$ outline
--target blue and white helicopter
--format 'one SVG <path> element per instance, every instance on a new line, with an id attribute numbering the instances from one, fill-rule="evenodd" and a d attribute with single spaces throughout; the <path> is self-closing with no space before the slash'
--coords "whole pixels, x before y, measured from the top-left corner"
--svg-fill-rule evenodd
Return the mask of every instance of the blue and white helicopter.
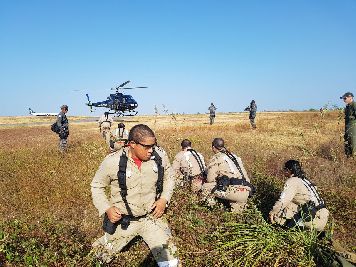
<path id="1" fill-rule="evenodd" d="M 127 90 L 141 88 L 149 88 L 145 86 L 131 87 L 123 87 L 131 81 L 127 81 L 115 88 L 111 88 L 111 90 L 115 90 L 115 93 L 109 95 L 106 100 L 97 102 L 91 102 L 88 94 L 86 94 L 88 101 L 89 102 L 85 104 L 89 106 L 91 111 L 93 107 L 101 107 L 109 109 L 109 114 L 115 114 L 118 116 L 132 116 L 137 115 L 138 112 L 136 110 L 138 105 L 135 99 L 130 95 L 126 95 L 118 91 L 121 90 Z"/>

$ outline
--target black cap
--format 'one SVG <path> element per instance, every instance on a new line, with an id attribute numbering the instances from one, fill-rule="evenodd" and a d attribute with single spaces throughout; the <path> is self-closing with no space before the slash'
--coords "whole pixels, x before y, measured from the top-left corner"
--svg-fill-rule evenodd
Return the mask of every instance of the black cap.
<path id="1" fill-rule="evenodd" d="M 342 96 L 339 98 L 342 99 L 346 97 L 351 97 L 349 96 L 354 97 L 354 96 L 351 92 L 347 92 Z"/>

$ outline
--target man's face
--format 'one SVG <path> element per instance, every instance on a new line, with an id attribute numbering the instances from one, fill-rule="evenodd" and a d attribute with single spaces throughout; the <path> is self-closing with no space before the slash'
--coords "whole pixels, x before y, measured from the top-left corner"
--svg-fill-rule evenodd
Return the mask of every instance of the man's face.
<path id="1" fill-rule="evenodd" d="M 130 144 L 132 155 L 142 161 L 146 161 L 150 160 L 151 157 L 154 149 L 154 147 L 156 144 L 156 138 L 154 137 L 147 137 L 142 140 L 143 141 L 137 142 L 138 143 L 132 141 Z"/>
<path id="2" fill-rule="evenodd" d="M 343 100 L 345 104 L 349 104 L 353 102 L 353 97 L 351 96 L 347 96 L 349 97 L 344 97 Z"/>

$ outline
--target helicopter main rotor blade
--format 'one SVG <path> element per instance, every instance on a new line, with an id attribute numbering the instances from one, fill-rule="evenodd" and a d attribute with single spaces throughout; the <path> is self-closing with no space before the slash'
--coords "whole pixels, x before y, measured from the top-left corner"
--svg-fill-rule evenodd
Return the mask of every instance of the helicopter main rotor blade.
<path id="1" fill-rule="evenodd" d="M 134 89 L 138 89 L 141 88 L 139 89 L 145 88 L 149 88 L 144 86 L 140 86 L 138 87 L 124 87 L 119 89 L 123 89 L 128 90 Z"/>
<path id="2" fill-rule="evenodd" d="M 117 88 L 120 88 L 124 86 L 129 83 L 130 83 L 130 80 L 127 81 L 118 86 Z"/>

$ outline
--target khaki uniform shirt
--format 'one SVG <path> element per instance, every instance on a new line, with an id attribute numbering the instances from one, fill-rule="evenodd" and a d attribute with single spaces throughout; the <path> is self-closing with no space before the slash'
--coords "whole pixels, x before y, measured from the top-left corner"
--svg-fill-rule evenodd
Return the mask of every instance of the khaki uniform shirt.
<path id="1" fill-rule="evenodd" d="M 211 183 L 215 182 L 217 177 L 225 175 L 229 177 L 230 178 L 238 178 L 242 179 L 242 177 L 236 166 L 232 160 L 225 154 L 221 152 L 217 152 L 211 159 L 207 167 L 208 174 L 207 177 L 207 183 Z M 250 182 L 250 180 L 240 158 L 235 155 L 234 155 L 238 162 L 247 181 Z"/>
<path id="2" fill-rule="evenodd" d="M 110 128 L 113 122 L 113 118 L 109 116 L 108 117 L 107 119 L 105 115 L 102 115 L 99 120 L 98 123 L 99 127 L 102 128 Z"/>
<path id="3" fill-rule="evenodd" d="M 151 207 L 155 201 L 156 195 L 156 184 L 158 177 L 158 170 L 157 165 L 153 159 L 142 163 L 140 170 L 129 155 L 129 148 L 125 148 L 108 155 L 101 164 L 92 181 L 91 188 L 93 203 L 98 210 L 100 215 L 104 214 L 106 210 L 115 205 L 123 214 L 128 214 L 124 203 L 120 194 L 120 189 L 118 180 L 119 161 L 124 149 L 128 158 L 126 173 L 127 195 L 127 200 L 132 212 L 133 216 L 142 216 L 151 212 Z M 174 185 L 174 176 L 172 175 L 171 168 L 168 158 L 163 156 L 162 159 L 162 165 L 165 170 L 164 174 L 163 191 L 160 197 L 165 199 L 169 202 L 173 193 Z M 105 192 L 106 186 L 110 186 L 110 197 L 108 198 Z"/>
<path id="4" fill-rule="evenodd" d="M 194 176 L 198 175 L 202 173 L 202 171 L 199 164 L 196 159 L 190 151 L 180 151 L 176 156 L 173 162 L 172 166 L 174 173 L 175 171 L 176 176 L 185 175 L 190 176 Z M 206 167 L 205 165 L 204 158 L 201 154 L 197 152 L 198 155 L 203 165 L 203 170 L 204 172 Z"/>
<path id="5" fill-rule="evenodd" d="M 117 128 L 111 131 L 111 140 L 116 141 L 114 142 L 122 140 L 128 140 L 128 138 L 129 132 L 126 130 L 123 131 L 123 134 L 121 138 L 119 134 L 120 130 L 121 129 Z"/>
<path id="6" fill-rule="evenodd" d="M 283 191 L 279 199 L 275 204 L 271 212 L 271 213 L 276 215 L 278 216 L 282 213 L 284 209 L 292 203 L 298 206 L 302 205 L 309 201 L 315 199 L 312 199 L 312 195 L 302 181 L 303 180 L 297 177 L 293 176 L 289 178 L 286 180 Z M 315 197 L 314 195 L 313 193 L 313 197 Z"/>
<path id="7" fill-rule="evenodd" d="M 127 130 L 124 130 L 123 135 L 121 138 L 119 135 L 119 128 L 117 128 L 110 132 L 110 138 L 107 138 L 107 144 L 110 148 L 112 152 L 120 150 L 125 144 L 125 143 L 128 139 L 128 134 L 129 134 Z M 113 141 L 114 143 L 114 148 L 110 147 L 110 141 Z"/>

